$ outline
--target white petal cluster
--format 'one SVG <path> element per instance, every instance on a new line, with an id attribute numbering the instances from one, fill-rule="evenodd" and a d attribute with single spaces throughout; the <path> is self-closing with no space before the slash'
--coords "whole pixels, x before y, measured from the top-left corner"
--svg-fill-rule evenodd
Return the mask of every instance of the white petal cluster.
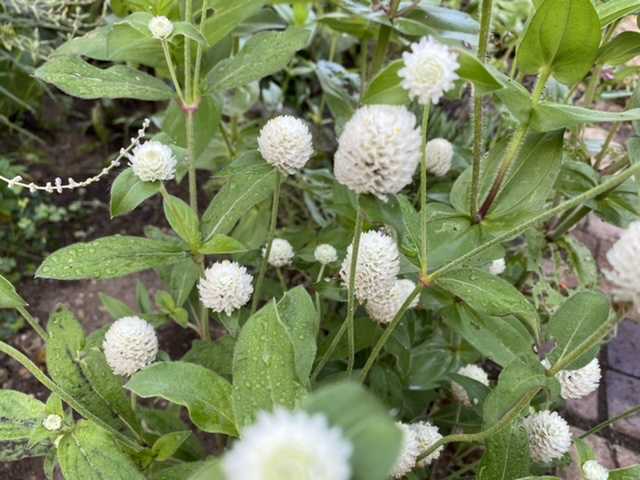
<path id="1" fill-rule="evenodd" d="M 285 174 L 292 174 L 303 168 L 313 154 L 312 136 L 306 124 L 300 119 L 287 115 L 282 115 L 269 120 L 261 130 L 258 139 L 258 149 L 265 160 Z"/>
<path id="2" fill-rule="evenodd" d="M 609 476 L 609 472 L 607 468 L 603 466 L 595 460 L 588 460 L 583 464 L 582 469 L 585 480 L 608 480 Z"/>
<path id="3" fill-rule="evenodd" d="M 295 255 L 292 245 L 285 239 L 277 238 L 273 239 L 271 249 L 269 253 L 268 262 L 271 265 L 278 268 L 290 265 Z M 266 245 L 262 250 L 262 255 L 266 255 Z"/>
<path id="4" fill-rule="evenodd" d="M 245 305 L 249 300 L 253 291 L 253 277 L 247 271 L 245 267 L 240 265 L 236 262 L 231 262 L 227 260 L 215 263 L 205 270 L 204 277 L 200 279 L 198 287 L 201 303 L 216 313 L 224 312 L 228 315 Z"/>
<path id="5" fill-rule="evenodd" d="M 561 396 L 565 399 L 580 399 L 590 394 L 598 389 L 601 377 L 601 371 L 598 359 L 595 358 L 582 368 L 575 370 L 562 370 L 556 374 L 555 378 L 559 381 L 561 388 Z"/>
<path id="6" fill-rule="evenodd" d="M 137 316 L 122 317 L 113 323 L 105 334 L 103 348 L 107 363 L 115 374 L 129 376 L 153 362 L 158 352 L 158 341 L 156 333 L 152 325 Z"/>
<path id="7" fill-rule="evenodd" d="M 419 455 L 423 454 L 428 449 L 443 437 L 439 432 L 439 429 L 435 426 L 428 422 L 418 422 L 408 425 L 415 435 L 419 448 Z M 418 461 L 417 465 L 420 467 L 426 467 L 439 457 L 444 447 L 444 445 L 438 448 L 426 457 Z"/>
<path id="8" fill-rule="evenodd" d="M 548 463 L 563 456 L 570 449 L 572 442 L 571 434 L 569 426 L 565 420 L 556 412 L 545 410 L 532 414 L 523 420 L 522 424 L 528 435 L 530 453 L 533 460 L 540 463 Z"/>
<path id="9" fill-rule="evenodd" d="M 311 480 L 349 480 L 351 476 L 351 469 L 349 461 L 353 448 L 340 429 L 329 425 L 326 417 L 320 414 L 311 415 L 305 412 L 291 412 L 277 408 L 273 413 L 259 412 L 256 423 L 243 430 L 241 439 L 237 441 L 223 458 L 222 465 L 226 480 L 261 480 L 288 479 Z"/>
<path id="10" fill-rule="evenodd" d="M 420 445 L 415 431 L 405 424 L 400 422 L 395 422 L 402 432 L 402 446 L 395 465 L 392 470 L 391 474 L 394 478 L 398 479 L 403 477 L 415 468 L 417 458 L 420 453 Z"/>
<path id="11" fill-rule="evenodd" d="M 391 322 L 409 296 L 415 288 L 415 283 L 407 279 L 396 279 L 392 289 L 381 296 L 374 297 L 369 299 L 366 304 L 366 310 L 371 318 L 382 324 L 387 324 Z M 411 303 L 409 308 L 416 308 L 419 298 L 416 296 Z"/>
<path id="12" fill-rule="evenodd" d="M 63 421 L 62 417 L 58 415 L 54 414 L 50 414 L 43 420 L 42 425 L 46 430 L 51 431 L 57 431 L 61 429 Z"/>
<path id="13" fill-rule="evenodd" d="M 615 287 L 614 294 L 619 300 L 634 302 L 636 310 L 640 312 L 640 220 L 630 224 L 627 229 L 607 253 L 607 258 L 613 270 L 604 270 L 604 274 L 608 281 L 612 283 Z"/>
<path id="14" fill-rule="evenodd" d="M 168 38 L 172 33 L 174 29 L 174 25 L 167 17 L 163 16 L 154 16 L 149 22 L 148 27 L 153 37 L 157 39 L 164 40 Z"/>
<path id="15" fill-rule="evenodd" d="M 129 156 L 131 167 L 135 175 L 144 182 L 163 181 L 175 178 L 175 170 L 177 161 L 170 147 L 157 141 L 148 141 L 143 144 L 137 146 Z"/>
<path id="16" fill-rule="evenodd" d="M 421 157 L 421 139 L 415 116 L 403 106 L 378 105 L 362 106 L 346 124 L 339 140 L 339 144 L 334 160 L 334 171 L 337 181 L 357 193 L 371 193 L 384 201 L 389 194 L 396 194 L 410 183 Z"/>
<path id="17" fill-rule="evenodd" d="M 328 244 L 320 244 L 315 248 L 314 253 L 315 260 L 321 264 L 326 265 L 337 261 L 338 258 L 336 249 L 332 245 Z"/>
<path id="18" fill-rule="evenodd" d="M 355 295 L 361 304 L 367 301 L 375 301 L 387 295 L 394 286 L 400 267 L 399 251 L 395 240 L 383 232 L 371 230 L 361 235 L 356 263 Z M 340 276 L 346 286 L 349 286 L 352 251 L 353 244 L 347 248 L 346 255 L 341 265 Z"/>
<path id="19" fill-rule="evenodd" d="M 470 378 L 486 386 L 489 386 L 489 379 L 487 374 L 480 366 L 473 364 L 469 364 L 460 368 L 456 373 L 462 376 Z M 451 386 L 454 397 L 457 401 L 468 407 L 472 407 L 472 402 L 463 386 L 453 381 L 452 380 Z"/>
<path id="20" fill-rule="evenodd" d="M 506 262 L 504 258 L 500 258 L 493 261 L 489 266 L 489 272 L 494 275 L 499 275 L 503 273 L 506 269 Z"/>
<path id="21" fill-rule="evenodd" d="M 436 138 L 429 141 L 426 146 L 427 164 L 427 170 L 435 175 L 439 177 L 445 176 L 449 171 L 452 165 L 452 161 L 454 152 L 452 144 L 447 140 L 443 138 Z"/>
<path id="22" fill-rule="evenodd" d="M 459 67 L 456 54 L 447 47 L 430 37 L 423 37 L 419 42 L 411 44 L 411 52 L 403 53 L 404 66 L 397 74 L 403 79 L 401 84 L 412 99 L 417 98 L 419 102 L 424 105 L 430 103 L 437 104 L 444 93 L 453 88 L 455 80 L 459 78 L 456 72 Z"/>

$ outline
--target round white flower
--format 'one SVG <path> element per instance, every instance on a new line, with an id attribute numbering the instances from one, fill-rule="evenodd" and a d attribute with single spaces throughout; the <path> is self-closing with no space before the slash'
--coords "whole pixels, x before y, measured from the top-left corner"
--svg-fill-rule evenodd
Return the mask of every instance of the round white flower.
<path id="1" fill-rule="evenodd" d="M 325 416 L 320 414 L 311 415 L 303 411 L 291 412 L 281 409 L 277 409 L 272 413 L 259 412 L 257 422 L 243 430 L 240 438 L 223 458 L 222 465 L 226 480 L 282 480 L 286 479 L 307 480 L 348 480 L 351 476 L 351 469 L 349 461 L 353 448 L 340 429 L 329 425 Z"/>
<path id="2" fill-rule="evenodd" d="M 217 313 L 224 312 L 228 315 L 245 305 L 250 299 L 253 292 L 253 277 L 249 274 L 244 266 L 240 266 L 238 263 L 227 260 L 215 263 L 205 270 L 204 277 L 200 279 L 198 286 L 201 302 L 208 308 Z"/>
<path id="3" fill-rule="evenodd" d="M 415 431 L 405 424 L 397 421 L 396 424 L 402 431 L 402 446 L 394 467 L 391 473 L 392 476 L 397 479 L 403 477 L 415 468 L 417 458 L 420 453 L 420 445 Z"/>
<path id="4" fill-rule="evenodd" d="M 439 177 L 445 176 L 451 168 L 454 151 L 451 143 L 445 139 L 441 138 L 436 138 L 429 141 L 426 146 L 427 164 L 428 171 Z"/>
<path id="5" fill-rule="evenodd" d="M 418 443 L 419 449 L 419 456 L 425 452 L 433 445 L 443 437 L 439 432 L 439 429 L 435 426 L 428 422 L 418 422 L 408 425 L 414 433 Z M 417 465 L 420 467 L 426 467 L 439 457 L 444 448 L 444 444 L 426 457 L 418 461 Z"/>
<path id="6" fill-rule="evenodd" d="M 153 37 L 157 39 L 163 40 L 168 38 L 172 33 L 174 29 L 174 25 L 167 17 L 163 16 L 154 16 L 149 22 L 148 27 Z"/>
<path id="7" fill-rule="evenodd" d="M 612 283 L 615 288 L 613 293 L 617 299 L 624 301 L 629 301 L 634 302 L 637 311 L 640 312 L 640 220 L 630 224 L 627 229 L 620 238 L 607 253 L 607 258 L 613 270 L 604 270 L 603 272 L 608 281 Z"/>
<path id="8" fill-rule="evenodd" d="M 575 370 L 562 370 L 556 374 L 555 378 L 559 381 L 561 388 L 561 396 L 565 399 L 580 399 L 590 394 L 598 389 L 601 377 L 601 371 L 598 359 L 595 358 L 582 368 Z"/>
<path id="9" fill-rule="evenodd" d="M 609 473 L 608 469 L 600 464 L 595 460 L 588 460 L 583 464 L 582 469 L 584 476 L 584 480 L 608 480 L 609 476 Z"/>
<path id="10" fill-rule="evenodd" d="M 268 263 L 275 267 L 282 267 L 290 265 L 295 255 L 292 245 L 285 239 L 277 238 L 273 239 L 271 249 L 269 254 Z M 266 245 L 262 250 L 263 258 L 266 253 Z"/>
<path id="11" fill-rule="evenodd" d="M 320 244 L 315 248 L 314 252 L 314 256 L 317 262 L 323 265 L 326 265 L 337 261 L 338 258 L 336 249 L 332 245 L 328 244 Z"/>
<path id="12" fill-rule="evenodd" d="M 129 156 L 131 167 L 135 175 L 142 181 L 147 182 L 170 180 L 175 178 L 176 159 L 170 147 L 159 142 L 155 141 L 148 141 L 143 144 L 136 146 Z"/>
<path id="13" fill-rule="evenodd" d="M 292 174 L 304 167 L 313 154 L 312 136 L 306 124 L 300 119 L 287 115 L 282 115 L 269 120 L 261 130 L 258 139 L 258 148 L 265 161 L 287 174 Z"/>
<path id="14" fill-rule="evenodd" d="M 50 414 L 43 420 L 42 424 L 45 429 L 49 431 L 57 431 L 61 429 L 63 422 L 63 420 L 61 416 L 54 414 Z"/>
<path id="15" fill-rule="evenodd" d="M 540 463 L 548 463 L 563 456 L 570 449 L 572 442 L 571 434 L 569 426 L 565 420 L 556 412 L 545 410 L 532 414 L 523 420 L 522 424 L 528 435 L 530 453 L 533 460 Z"/>
<path id="16" fill-rule="evenodd" d="M 506 269 L 506 263 L 504 258 L 500 258 L 493 261 L 489 266 L 489 272 L 494 275 L 499 275 L 503 273 Z"/>
<path id="17" fill-rule="evenodd" d="M 136 316 L 121 318 L 112 324 L 104 336 L 103 349 L 107 363 L 115 374 L 129 376 L 153 362 L 158 352 L 158 340 L 154 328 L 146 321 Z"/>
<path id="18" fill-rule="evenodd" d="M 394 284 L 391 290 L 384 295 L 375 297 L 369 298 L 366 304 L 366 310 L 371 318 L 382 324 L 387 324 L 392 321 L 410 294 L 415 290 L 415 283 L 407 279 L 397 279 Z M 415 308 L 419 300 L 417 295 L 412 301 L 408 308 Z"/>
<path id="19" fill-rule="evenodd" d="M 431 38 L 424 37 L 419 42 L 411 44 L 411 52 L 403 53 L 404 66 L 397 74 L 403 79 L 401 85 L 408 93 L 411 99 L 417 98 L 420 104 L 430 103 L 437 104 L 444 93 L 453 88 L 455 80 L 459 78 L 456 72 L 459 67 L 457 59 L 457 54 L 444 45 Z"/>
<path id="20" fill-rule="evenodd" d="M 371 193 L 384 201 L 389 194 L 396 194 L 410 183 L 421 157 L 421 139 L 415 116 L 403 106 L 372 105 L 360 108 L 346 124 L 340 137 L 339 144 L 334 161 L 334 171 L 337 181 L 357 193 Z"/>
<path id="21" fill-rule="evenodd" d="M 472 379 L 486 386 L 489 386 L 489 379 L 487 373 L 479 366 L 474 364 L 470 364 L 462 367 L 455 373 Z M 454 397 L 457 401 L 468 407 L 472 407 L 472 402 L 463 386 L 453 381 L 452 380 L 451 386 Z"/>
<path id="22" fill-rule="evenodd" d="M 359 246 L 358 257 L 356 262 L 355 293 L 356 298 L 362 303 L 371 300 L 375 301 L 389 294 L 395 283 L 400 267 L 399 252 L 395 240 L 381 231 L 368 231 L 361 235 Z M 346 255 L 341 265 L 340 276 L 347 288 L 350 282 L 350 273 L 353 244 L 347 248 Z"/>

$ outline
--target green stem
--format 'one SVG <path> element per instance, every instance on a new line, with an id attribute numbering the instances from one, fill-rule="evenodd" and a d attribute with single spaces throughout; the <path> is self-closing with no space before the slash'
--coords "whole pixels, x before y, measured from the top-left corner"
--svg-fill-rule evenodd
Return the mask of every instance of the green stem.
<path id="1" fill-rule="evenodd" d="M 17 310 L 21 315 L 29 324 L 46 343 L 48 340 L 48 334 L 24 307 L 18 307 Z"/>
<path id="2" fill-rule="evenodd" d="M 192 89 L 193 86 L 192 81 L 191 52 L 192 40 L 188 37 L 184 36 L 184 60 L 185 92 L 185 98 L 190 104 L 193 100 Z M 192 0 L 185 0 L 185 21 L 191 24 L 193 17 Z"/>
<path id="3" fill-rule="evenodd" d="M 599 169 L 600 165 L 602 161 L 605 157 L 607 153 L 609 147 L 611 143 L 615 137 L 622 123 L 615 123 L 609 131 L 600 151 L 596 156 L 594 165 L 595 169 Z"/>
<path id="4" fill-rule="evenodd" d="M 198 329 L 201 339 L 207 341 L 211 341 L 212 337 L 211 338 L 210 325 L 209 312 L 206 306 L 202 302 L 198 301 L 200 307 L 199 318 L 198 316 L 199 327 Z M 204 256 L 199 256 L 197 260 L 198 266 L 199 264 L 200 277 L 204 276 L 205 266 L 205 261 Z"/>
<path id="5" fill-rule="evenodd" d="M 318 316 L 318 318 L 322 319 L 322 312 L 320 295 L 316 287 L 315 296 L 316 309 Z M 325 264 L 321 264 L 321 266 L 315 283 L 318 284 L 323 280 L 326 266 Z"/>
<path id="6" fill-rule="evenodd" d="M 235 151 L 230 141 L 229 136 L 224 126 L 222 121 L 220 121 L 219 124 L 219 128 L 230 157 L 231 159 L 235 158 Z"/>
<path id="7" fill-rule="evenodd" d="M 375 49 L 370 70 L 370 76 L 374 76 L 381 68 L 386 58 L 389 42 L 392 31 L 392 27 L 388 25 L 380 25 Z M 391 21 L 396 15 L 400 0 L 391 0 L 388 16 Z"/>
<path id="8" fill-rule="evenodd" d="M 268 261 L 270 254 L 277 224 L 278 211 L 280 195 L 281 173 L 276 170 L 275 181 L 275 186 L 273 194 L 270 224 L 264 253 L 262 257 L 255 290 L 253 296 L 251 310 L 251 314 L 255 313 L 259 300 L 268 264 Z"/>
<path id="9" fill-rule="evenodd" d="M 188 169 L 188 179 L 190 206 L 198 216 L 197 180 L 196 176 L 195 155 L 195 134 L 194 115 L 195 111 L 190 107 L 186 112 L 186 131 L 187 143 Z"/>
<path id="10" fill-rule="evenodd" d="M 85 418 L 92 421 L 104 429 L 108 431 L 121 442 L 135 451 L 143 451 L 143 447 L 102 420 L 87 409 L 65 390 L 58 385 L 45 374 L 27 357 L 22 353 L 9 345 L 0 341 L 0 352 L 4 353 L 18 362 L 26 369 L 44 386 L 59 397 L 79 414 Z"/>
<path id="11" fill-rule="evenodd" d="M 179 99 L 182 105 L 186 104 L 185 99 L 176 74 L 175 67 L 171 58 L 168 44 L 166 40 L 161 40 L 161 44 L 165 59 L 170 75 L 173 84 Z"/>
<path id="12" fill-rule="evenodd" d="M 287 288 L 286 282 L 282 272 L 280 268 L 276 268 L 276 273 L 280 283 L 283 292 L 286 292 Z"/>
<path id="13" fill-rule="evenodd" d="M 386 343 L 401 320 L 415 298 L 421 291 L 423 287 L 421 283 L 420 282 L 410 294 L 400 308 L 391 322 L 384 331 L 382 335 L 378 340 L 367 360 L 361 372 L 360 381 L 364 382 L 368 374 Z"/>
<path id="14" fill-rule="evenodd" d="M 350 378 L 355 362 L 355 329 L 354 320 L 356 307 L 355 286 L 357 271 L 357 262 L 359 253 L 360 241 L 362 230 L 362 212 L 359 197 L 356 197 L 357 206 L 355 227 L 350 268 L 349 274 L 348 297 L 348 308 L 346 320 L 347 325 L 348 345 L 348 353 L 347 374 Z"/>
<path id="15" fill-rule="evenodd" d="M 581 439 L 585 438 L 600 431 L 610 425 L 624 419 L 635 415 L 640 413 L 640 405 L 636 405 L 619 415 L 604 421 L 594 427 L 580 436 Z"/>
<path id="16" fill-rule="evenodd" d="M 421 208 L 420 212 L 421 224 L 421 246 L 420 251 L 421 277 L 426 277 L 428 269 L 427 246 L 427 180 L 427 165 L 428 161 L 427 156 L 426 147 L 428 131 L 428 126 L 430 110 L 430 102 L 423 106 L 423 114 L 421 128 L 421 158 L 420 175 L 421 179 L 420 186 L 420 202 Z"/>
<path id="17" fill-rule="evenodd" d="M 592 210 L 586 206 L 579 206 L 562 220 L 554 230 L 552 234 L 548 237 L 551 241 L 555 241 L 559 239 L 588 214 Z"/>
<path id="18" fill-rule="evenodd" d="M 193 82 L 193 88 L 196 97 L 199 95 L 200 79 L 202 59 L 203 50 L 201 45 L 198 41 L 197 46 L 194 77 Z M 204 27 L 204 23 L 206 19 L 206 11 L 208 2 L 203 0 L 202 2 L 200 19 L 199 28 L 200 33 L 203 34 Z"/>

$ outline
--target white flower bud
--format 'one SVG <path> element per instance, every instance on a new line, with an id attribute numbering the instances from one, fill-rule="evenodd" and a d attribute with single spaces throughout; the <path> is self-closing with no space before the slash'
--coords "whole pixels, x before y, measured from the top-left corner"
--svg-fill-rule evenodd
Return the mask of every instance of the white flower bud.
<path id="1" fill-rule="evenodd" d="M 489 266 L 489 272 L 494 275 L 499 275 L 505 272 L 506 268 L 506 263 L 504 258 L 500 258 L 493 261 Z"/>
<path id="2" fill-rule="evenodd" d="M 402 447 L 391 474 L 394 478 L 399 479 L 406 475 L 415 468 L 417 458 L 420 453 L 420 446 L 415 431 L 405 424 L 397 421 L 396 424 L 402 431 Z"/>
<path id="3" fill-rule="evenodd" d="M 372 297 L 367 300 L 366 309 L 371 318 L 382 324 L 387 324 L 391 322 L 409 296 L 414 290 L 416 285 L 413 281 L 406 279 L 397 279 L 394 284 L 391 290 L 386 292 L 383 296 Z M 417 295 L 412 301 L 408 308 L 416 308 L 419 298 Z"/>
<path id="4" fill-rule="evenodd" d="M 445 176 L 451 168 L 454 150 L 452 144 L 444 138 L 436 138 L 429 141 L 426 146 L 427 164 L 428 171 L 439 177 Z"/>
<path id="5" fill-rule="evenodd" d="M 570 428 L 566 421 L 555 412 L 545 410 L 532 414 L 523 420 L 522 424 L 528 435 L 530 453 L 533 460 L 540 463 L 548 463 L 563 456 L 570 449 L 572 442 Z"/>
<path id="6" fill-rule="evenodd" d="M 153 37 L 160 40 L 164 40 L 168 38 L 172 33 L 174 29 L 174 25 L 167 17 L 163 16 L 154 16 L 149 22 L 148 27 Z"/>
<path id="7" fill-rule="evenodd" d="M 455 373 L 472 379 L 486 386 L 489 386 L 489 379 L 487 373 L 479 366 L 474 364 L 470 364 L 462 367 Z M 452 380 L 451 386 L 454 398 L 468 408 L 472 406 L 472 402 L 463 386 L 453 381 Z"/>
<path id="8" fill-rule="evenodd" d="M 292 174 L 303 168 L 313 154 L 312 136 L 306 124 L 300 119 L 287 115 L 282 115 L 269 120 L 261 130 L 258 139 L 258 149 L 265 160 L 285 174 Z"/>
<path id="9" fill-rule="evenodd" d="M 421 455 L 434 445 L 438 441 L 443 438 L 437 427 L 428 422 L 418 422 L 408 425 L 413 431 L 417 440 L 419 448 L 419 455 Z M 445 445 L 442 445 L 422 460 L 418 461 L 417 465 L 423 468 L 431 464 L 434 460 L 438 459 Z"/>
<path id="10" fill-rule="evenodd" d="M 170 147 L 159 142 L 155 141 L 149 141 L 135 147 L 129 157 L 132 169 L 135 175 L 142 181 L 147 182 L 170 180 L 175 177 L 176 159 Z"/>
<path id="11" fill-rule="evenodd" d="M 146 321 L 136 316 L 121 318 L 112 324 L 104 336 L 103 347 L 106 361 L 116 375 L 122 375 L 129 376 L 153 362 L 158 352 L 158 340 L 154 328 Z"/>
<path id="12" fill-rule="evenodd" d="M 244 266 L 240 266 L 238 263 L 227 260 L 215 263 L 205 270 L 204 277 L 200 279 L 198 286 L 199 293 L 202 304 L 216 313 L 224 312 L 228 315 L 245 305 L 250 299 L 253 292 L 253 277 L 249 274 Z"/>
<path id="13" fill-rule="evenodd" d="M 290 265 L 295 255 L 292 245 L 286 239 L 275 238 L 272 243 L 269 255 L 268 262 L 271 265 L 278 268 Z M 262 250 L 263 258 L 266 253 L 266 245 Z"/>
<path id="14" fill-rule="evenodd" d="M 61 416 L 54 414 L 50 414 L 43 420 L 42 425 L 46 430 L 51 431 L 57 431 L 62 428 L 63 420 Z"/>
<path id="15" fill-rule="evenodd" d="M 314 252 L 314 256 L 317 262 L 323 265 L 326 265 L 337 261 L 338 258 L 336 249 L 332 245 L 328 244 L 320 244 L 315 248 Z"/>
<path id="16" fill-rule="evenodd" d="M 608 469 L 600 464 L 595 460 L 588 460 L 583 464 L 582 469 L 584 476 L 584 480 L 608 480 L 609 476 L 609 472 Z"/>

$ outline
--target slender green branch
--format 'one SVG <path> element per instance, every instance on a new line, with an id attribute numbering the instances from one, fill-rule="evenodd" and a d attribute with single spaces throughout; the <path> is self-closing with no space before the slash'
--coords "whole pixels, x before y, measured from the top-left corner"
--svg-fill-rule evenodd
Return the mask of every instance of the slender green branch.
<path id="1" fill-rule="evenodd" d="M 621 122 L 617 122 L 611 127 L 603 144 L 599 152 L 595 158 L 594 166 L 597 170 L 599 168 L 601 163 L 606 156 L 608 150 L 611 143 L 615 137 L 621 125 Z"/>
<path id="2" fill-rule="evenodd" d="M 222 121 L 221 119 L 219 123 L 219 128 L 230 157 L 231 159 L 235 158 L 236 153 L 230 141 L 229 135 L 226 130 Z"/>
<path id="3" fill-rule="evenodd" d="M 185 97 L 188 102 L 192 104 L 193 100 L 192 65 L 191 51 L 192 41 L 188 36 L 184 36 L 184 71 Z M 193 11 L 192 4 L 193 0 L 185 0 L 185 21 L 191 24 L 193 17 Z"/>
<path id="4" fill-rule="evenodd" d="M 420 212 L 421 226 L 421 246 L 420 251 L 421 277 L 425 277 L 428 271 L 427 242 L 427 172 L 428 162 L 426 148 L 428 129 L 428 125 L 430 110 L 430 102 L 423 106 L 423 114 L 421 128 L 421 156 L 420 175 L 421 179 L 420 186 L 420 202 L 421 208 Z"/>
<path id="5" fill-rule="evenodd" d="M 193 82 L 193 90 L 196 98 L 199 96 L 200 80 L 202 60 L 203 50 L 202 45 L 198 41 L 197 46 L 194 75 Z M 208 1 L 202 1 L 200 21 L 199 25 L 199 29 L 200 33 L 204 35 L 204 25 L 206 18 L 207 7 Z"/>
<path id="6" fill-rule="evenodd" d="M 564 217 L 558 225 L 554 228 L 553 232 L 548 236 L 549 240 L 554 241 L 558 240 L 560 238 L 565 234 L 591 211 L 589 207 L 583 205 L 577 207 L 570 213 Z"/>
<path id="7" fill-rule="evenodd" d="M 375 49 L 370 70 L 370 76 L 373 77 L 381 68 L 386 58 L 389 42 L 392 31 L 392 27 L 388 25 L 380 25 Z M 400 1 L 398 0 L 391 0 L 388 16 L 390 20 L 393 20 L 397 12 Z M 364 82 L 363 87 L 364 89 Z"/>
<path id="8" fill-rule="evenodd" d="M 37 320 L 33 318 L 29 312 L 23 307 L 18 307 L 17 310 L 21 315 L 45 342 L 48 341 L 48 334 L 40 325 Z"/>
<path id="9" fill-rule="evenodd" d="M 317 314 L 320 319 L 322 318 L 322 308 L 321 302 L 320 295 L 316 287 L 315 296 L 315 301 Z M 326 266 L 327 265 L 323 264 L 321 266 L 315 283 L 318 285 L 323 279 Z"/>
<path id="10" fill-rule="evenodd" d="M 359 253 L 360 241 L 362 230 L 362 212 L 359 197 L 356 197 L 357 206 L 355 226 L 351 260 L 349 273 L 348 296 L 348 309 L 347 316 L 345 320 L 347 324 L 348 342 L 348 356 L 347 373 L 350 378 L 355 361 L 355 327 L 354 323 L 355 311 L 357 307 L 355 293 L 355 287 L 357 272 L 357 265 Z"/>
<path id="11" fill-rule="evenodd" d="M 188 172 L 189 198 L 191 207 L 197 215 L 199 214 L 198 209 L 197 184 L 196 170 L 195 145 L 195 124 L 194 119 L 195 111 L 190 106 L 185 113 L 185 121 L 187 142 Z"/>
<path id="12" fill-rule="evenodd" d="M 611 418 L 604 421 L 582 434 L 579 438 L 583 439 L 587 437 L 600 431 L 608 426 L 626 418 L 633 416 L 640 413 L 640 405 L 636 405 L 621 414 Z"/>
<path id="13" fill-rule="evenodd" d="M 173 84 L 179 99 L 182 105 L 186 103 L 181 87 L 176 74 L 175 67 L 173 63 L 169 49 L 168 41 L 164 40 L 161 40 L 161 44 L 165 59 L 170 75 Z"/>

